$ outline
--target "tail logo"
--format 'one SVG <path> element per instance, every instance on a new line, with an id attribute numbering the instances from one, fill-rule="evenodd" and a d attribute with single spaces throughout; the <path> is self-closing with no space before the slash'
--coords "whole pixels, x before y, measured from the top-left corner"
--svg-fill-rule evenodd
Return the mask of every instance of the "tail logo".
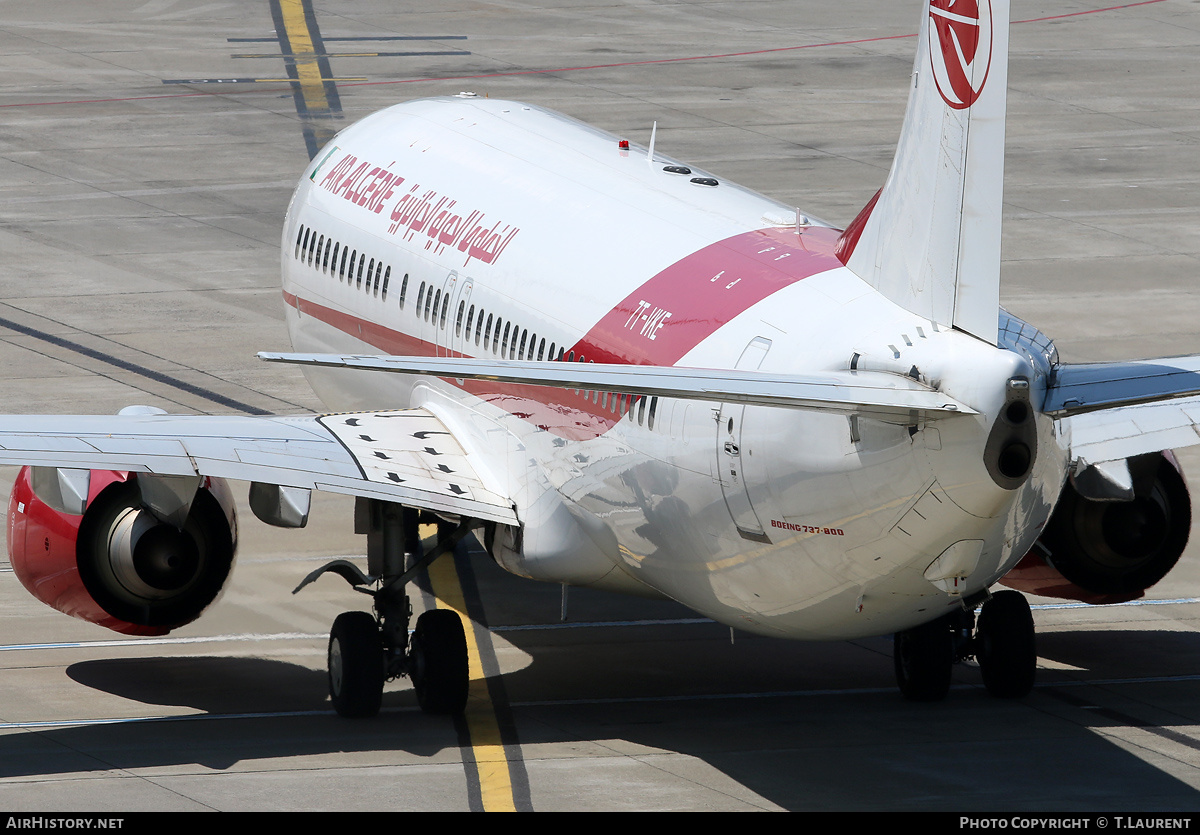
<path id="1" fill-rule="evenodd" d="M 981 95 L 989 73 L 992 51 L 992 33 L 991 0 L 930 0 L 928 40 L 935 83 L 944 101 L 953 109 L 969 108 Z"/>

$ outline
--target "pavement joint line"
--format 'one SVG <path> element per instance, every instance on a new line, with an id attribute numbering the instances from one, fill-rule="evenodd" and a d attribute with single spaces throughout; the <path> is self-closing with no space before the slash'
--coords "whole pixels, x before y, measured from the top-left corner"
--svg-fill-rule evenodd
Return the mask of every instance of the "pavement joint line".
<path id="1" fill-rule="evenodd" d="M 247 633 L 210 636 L 146 638 L 8 645 L 0 645 L 0 652 L 95 647 L 126 647 L 156 645 L 233 642 L 246 641 L 307 640 L 325 640 L 328 636 L 324 633 Z M 713 625 L 718 622 L 705 618 L 677 618 L 673 619 L 647 619 L 623 621 L 592 621 L 572 623 L 530 624 L 488 627 L 490 632 L 498 633 L 547 630 L 618 628 L 688 625 Z M 1082 603 L 1058 604 L 1041 604 L 1030 607 L 1035 610 L 1076 609 L 1097 609 L 1136 606 L 1176 605 L 1200 603 L 1200 598 L 1177 598 L 1179 599 L 1132 601 L 1123 603 L 1094 605 Z M 11 572 L 12 568 L 2 568 L 0 573 Z"/>

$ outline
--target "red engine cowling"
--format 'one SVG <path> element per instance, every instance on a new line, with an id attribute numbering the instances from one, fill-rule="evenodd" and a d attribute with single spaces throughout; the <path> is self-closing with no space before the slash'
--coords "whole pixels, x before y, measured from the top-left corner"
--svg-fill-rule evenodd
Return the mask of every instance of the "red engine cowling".
<path id="1" fill-rule="evenodd" d="M 1187 544 L 1191 522 L 1191 501 L 1182 470 L 1170 451 L 1128 460 L 1135 485 L 1133 501 L 1097 501 L 1084 497 L 1068 482 L 1036 546 L 1000 582 L 1004 585 L 1032 594 L 1078 600 L 1093 604 L 1122 602 L 1139 598 L 1173 568 Z"/>
<path id="2" fill-rule="evenodd" d="M 231 570 L 236 544 L 234 505 L 228 486 L 220 479 L 205 479 L 195 497 L 182 531 L 155 518 L 143 505 L 135 474 L 110 471 L 92 471 L 83 515 L 60 512 L 44 502 L 34 493 L 30 467 L 23 467 L 11 492 L 8 522 L 8 551 L 15 575 L 36 598 L 69 615 L 130 635 L 162 635 L 195 619 L 217 597 Z"/>

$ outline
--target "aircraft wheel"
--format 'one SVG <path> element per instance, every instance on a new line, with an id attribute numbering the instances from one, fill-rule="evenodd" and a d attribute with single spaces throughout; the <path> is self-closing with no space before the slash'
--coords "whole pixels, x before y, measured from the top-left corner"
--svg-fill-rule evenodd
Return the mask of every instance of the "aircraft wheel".
<path id="1" fill-rule="evenodd" d="M 456 612 L 440 609 L 424 612 L 418 619 L 410 644 L 410 673 L 421 710 L 427 713 L 457 715 L 465 709 L 469 686 L 469 667 L 465 634 L 461 619 Z"/>
<path id="2" fill-rule="evenodd" d="M 894 634 L 894 664 L 897 683 L 904 697 L 911 701 L 941 701 L 946 695 L 950 686 L 951 670 L 954 659 L 954 637 L 949 619 L 943 616 L 929 623 Z"/>
<path id="3" fill-rule="evenodd" d="M 1028 694 L 1033 686 L 1036 668 L 1035 628 L 1029 605 L 1021 593 L 1008 590 L 998 592 L 984 604 L 980 612 L 975 639 L 976 655 L 986 689 L 993 696 L 1003 698 L 1020 698 Z"/>
<path id="4" fill-rule="evenodd" d="M 328 649 L 328 676 L 330 696 L 336 712 L 341 716 L 351 718 L 371 717 L 379 713 L 385 676 L 383 648 L 379 630 L 374 617 L 367 612 L 356 611 L 342 613 L 336 618 L 331 630 Z"/>

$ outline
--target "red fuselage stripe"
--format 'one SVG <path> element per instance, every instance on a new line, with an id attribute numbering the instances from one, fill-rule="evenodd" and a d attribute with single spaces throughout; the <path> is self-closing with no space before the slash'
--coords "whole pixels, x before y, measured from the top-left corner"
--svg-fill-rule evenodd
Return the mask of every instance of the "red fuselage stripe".
<path id="1" fill-rule="evenodd" d="M 704 340 L 756 303 L 803 279 L 842 265 L 834 253 L 840 231 L 816 226 L 798 236 L 794 229 L 769 229 L 740 234 L 702 248 L 655 275 L 608 312 L 580 340 L 564 352 L 564 358 L 603 363 L 672 366 Z M 606 409 L 604 395 L 557 388 L 486 381 L 468 381 L 459 387 L 545 430 L 576 440 L 601 435 L 617 422 L 630 404 L 610 395 Z M 390 355 L 435 356 L 438 346 L 415 336 L 285 292 L 286 304 Z M 443 354 L 460 356 L 464 354 L 442 349 Z"/>

